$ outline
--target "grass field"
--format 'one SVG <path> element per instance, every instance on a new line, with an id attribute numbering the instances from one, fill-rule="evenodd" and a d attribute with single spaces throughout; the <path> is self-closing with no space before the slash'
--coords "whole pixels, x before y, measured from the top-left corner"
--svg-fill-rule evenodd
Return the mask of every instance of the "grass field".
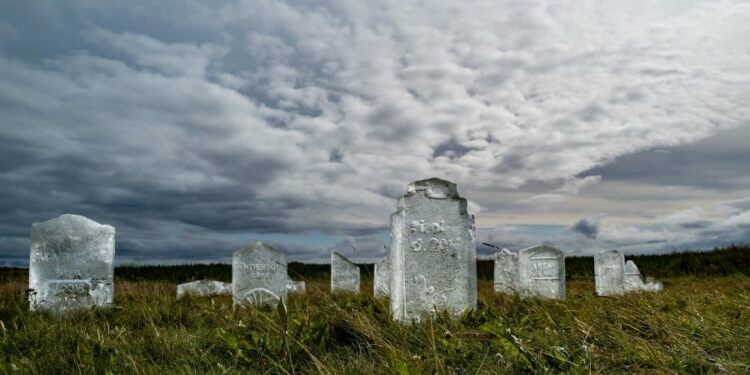
<path id="1" fill-rule="evenodd" d="M 371 298 L 372 283 L 365 269 L 362 295 L 331 295 L 328 290 L 327 267 L 297 265 L 298 278 L 306 278 L 308 293 L 290 296 L 288 309 L 232 310 L 231 297 L 175 300 L 174 278 L 192 279 L 207 275 L 226 280 L 222 266 L 165 267 L 151 276 L 152 268 L 136 267 L 118 269 L 114 310 L 94 310 L 63 319 L 29 312 L 24 299 L 25 271 L 4 270 L 0 279 L 0 373 L 145 374 L 326 373 L 464 373 L 750 373 L 750 278 L 747 267 L 726 256 L 733 251 L 746 258 L 747 249 L 732 249 L 707 255 L 683 255 L 684 259 L 704 259 L 683 261 L 683 269 L 654 272 L 665 283 L 664 293 L 634 294 L 617 298 L 595 297 L 593 280 L 579 263 L 588 264 L 585 258 L 567 260 L 568 292 L 566 301 L 521 300 L 515 297 L 493 294 L 485 265 L 480 265 L 479 308 L 456 321 L 440 316 L 434 320 L 410 326 L 392 323 L 387 301 Z M 679 257 L 636 258 L 644 274 Z M 692 274 L 684 270 L 701 262 L 715 266 L 710 273 L 703 267 Z"/>

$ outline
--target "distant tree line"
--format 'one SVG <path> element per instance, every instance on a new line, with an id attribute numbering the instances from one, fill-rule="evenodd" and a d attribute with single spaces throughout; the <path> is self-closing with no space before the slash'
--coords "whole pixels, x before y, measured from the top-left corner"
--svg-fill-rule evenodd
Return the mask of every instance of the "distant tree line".
<path id="1" fill-rule="evenodd" d="M 732 245 L 725 248 L 717 248 L 712 251 L 702 252 L 690 251 L 656 255 L 646 255 L 626 256 L 626 259 L 633 259 L 643 275 L 658 278 L 693 275 L 698 276 L 722 276 L 736 274 L 750 275 L 750 245 Z M 165 265 L 128 265 L 115 267 L 116 280 L 158 280 L 179 283 L 202 279 L 209 279 L 231 282 L 231 264 L 211 264 Z M 293 262 L 288 264 L 288 273 L 291 279 L 300 280 L 328 279 L 330 275 L 329 265 L 325 264 L 308 264 Z M 567 280 L 586 279 L 593 279 L 594 275 L 593 257 L 589 256 L 566 257 L 566 276 Z M 0 267 L 0 281 L 7 281 L 25 279 L 27 274 L 25 269 Z M 477 267 L 479 279 L 493 280 L 493 260 L 480 260 Z M 360 265 L 362 278 L 371 280 L 373 272 L 373 264 Z"/>

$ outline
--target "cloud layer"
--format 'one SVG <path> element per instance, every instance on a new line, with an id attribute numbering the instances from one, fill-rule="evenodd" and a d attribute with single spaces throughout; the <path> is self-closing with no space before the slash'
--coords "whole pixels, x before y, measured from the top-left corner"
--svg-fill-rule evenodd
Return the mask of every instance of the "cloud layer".
<path id="1" fill-rule="evenodd" d="M 80 0 L 64 4 L 18 2 L 0 6 L 0 201 L 0 245 L 7 263 L 22 262 L 28 253 L 29 224 L 67 212 L 83 214 L 118 227 L 118 256 L 124 261 L 221 260 L 250 238 L 283 233 L 278 245 L 300 259 L 320 258 L 326 246 L 299 242 L 299 236 L 331 236 L 331 244 L 360 239 L 364 255 L 379 255 L 389 214 L 409 181 L 436 175 L 457 182 L 481 220 L 504 206 L 489 190 L 520 190 L 536 183 L 560 185 L 524 200 L 515 210 L 548 211 L 567 198 L 600 184 L 600 174 L 580 175 L 624 155 L 693 142 L 750 121 L 750 46 L 744 41 L 749 32 L 750 4 L 740 1 L 683 1 L 633 5 L 626 1 L 585 1 L 572 4 L 550 1 L 447 1 L 435 2 L 389 1 L 355 4 L 344 2 L 221 1 L 209 3 L 184 1 L 89 2 Z"/>

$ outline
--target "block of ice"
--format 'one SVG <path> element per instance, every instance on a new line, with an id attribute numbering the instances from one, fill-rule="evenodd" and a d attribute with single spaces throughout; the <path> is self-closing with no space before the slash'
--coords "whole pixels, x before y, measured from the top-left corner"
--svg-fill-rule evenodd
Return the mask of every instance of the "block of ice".
<path id="1" fill-rule="evenodd" d="M 518 260 L 518 255 L 506 249 L 503 249 L 499 252 L 495 253 L 494 260 L 494 291 L 499 293 L 514 294 L 518 292 L 519 275 Z"/>
<path id="2" fill-rule="evenodd" d="M 519 279 L 519 287 L 521 295 L 548 298 L 564 299 L 566 291 L 565 286 L 565 259 L 564 254 L 561 250 L 548 246 L 536 246 L 519 251 L 518 259 Z"/>
<path id="3" fill-rule="evenodd" d="M 29 300 L 31 310 L 47 311 L 55 313 L 62 313 L 90 308 L 94 306 L 106 307 L 112 305 L 114 290 L 113 276 L 114 272 L 115 230 L 112 226 L 100 224 L 82 216 L 66 214 L 48 221 L 33 224 L 31 230 L 31 245 L 29 271 Z"/>
<path id="4" fill-rule="evenodd" d="M 455 318 L 467 310 L 477 307 L 476 247 L 474 232 L 474 217 L 467 212 L 467 201 L 458 194 L 456 184 L 437 178 L 415 181 L 408 186 L 407 193 L 398 200 L 396 212 L 391 215 L 391 247 L 389 252 L 390 276 L 390 300 L 391 312 L 394 320 L 408 322 L 422 320 L 440 311 L 446 311 Z"/>
<path id="5" fill-rule="evenodd" d="M 188 295 L 199 297 L 204 297 L 224 295 L 232 295 L 232 284 L 213 280 L 199 280 L 177 285 L 177 300 L 181 299 Z"/>
<path id="6" fill-rule="evenodd" d="M 359 267 L 337 252 L 333 251 L 331 254 L 331 292 L 350 292 L 359 293 L 360 289 L 360 271 Z"/>
<path id="7" fill-rule="evenodd" d="M 288 282 L 286 257 L 283 253 L 262 242 L 256 242 L 253 246 L 238 250 L 233 254 L 232 273 L 232 287 L 234 306 L 263 305 L 276 306 L 280 299 L 285 305 L 287 300 L 287 286 Z"/>

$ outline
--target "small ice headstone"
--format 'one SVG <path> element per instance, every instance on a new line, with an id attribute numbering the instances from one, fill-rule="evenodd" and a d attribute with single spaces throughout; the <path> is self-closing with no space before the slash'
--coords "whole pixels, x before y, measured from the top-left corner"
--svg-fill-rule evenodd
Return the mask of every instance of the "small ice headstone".
<path id="1" fill-rule="evenodd" d="M 456 184 L 436 177 L 409 183 L 406 195 L 399 198 L 396 212 L 391 215 L 390 282 L 390 303 L 393 320 L 407 322 L 422 320 L 439 311 L 445 311 L 455 317 L 460 316 L 465 310 L 477 308 L 476 247 L 474 233 L 474 217 L 467 212 L 467 201 L 458 194 Z"/>
<path id="2" fill-rule="evenodd" d="M 301 281 L 289 280 L 287 286 L 287 291 L 291 293 L 304 293 L 305 291 L 305 281 Z"/>
<path id="3" fill-rule="evenodd" d="M 635 291 L 639 291 L 643 289 L 645 285 L 642 278 L 639 270 L 635 264 L 632 260 L 628 260 L 625 264 L 624 269 L 624 288 L 625 292 Z"/>
<path id="4" fill-rule="evenodd" d="M 199 280 L 177 285 L 177 300 L 181 299 L 188 295 L 199 297 L 206 297 L 224 295 L 232 295 L 232 284 L 213 280 Z"/>
<path id="5" fill-rule="evenodd" d="M 286 257 L 283 253 L 262 242 L 257 242 L 250 247 L 238 250 L 233 254 L 232 273 L 232 282 L 233 300 L 235 306 L 256 305 L 266 305 L 275 306 L 280 299 L 285 305 L 287 300 L 287 286 L 288 282 Z"/>
<path id="6" fill-rule="evenodd" d="M 519 281 L 519 288 L 522 295 L 549 298 L 564 299 L 566 291 L 565 286 L 565 259 L 564 254 L 561 250 L 548 246 L 538 246 L 529 248 L 520 251 L 518 257 Z"/>
<path id="7" fill-rule="evenodd" d="M 617 250 L 608 250 L 597 253 L 594 258 L 595 268 L 595 278 L 596 294 L 599 296 L 616 296 L 624 294 L 625 290 L 624 257 L 622 253 Z"/>
<path id="8" fill-rule="evenodd" d="M 331 254 L 331 292 L 350 292 L 359 293 L 360 289 L 360 270 L 358 266 L 350 261 L 345 257 L 334 251 Z"/>
<path id="9" fill-rule="evenodd" d="M 660 282 L 648 279 L 647 283 L 643 281 L 641 274 L 637 266 L 632 260 L 628 260 L 625 264 L 624 269 L 624 288 L 625 292 L 642 291 L 660 291 L 664 288 Z"/>
<path id="10" fill-rule="evenodd" d="M 390 278 L 390 273 L 389 260 L 388 255 L 379 262 L 374 265 L 374 280 L 373 284 L 375 297 L 385 297 L 389 296 Z"/>
<path id="11" fill-rule="evenodd" d="M 518 255 L 506 249 L 503 249 L 499 252 L 495 253 L 494 260 L 494 291 L 499 293 L 514 294 L 518 292 L 519 275 L 518 260 Z"/>
<path id="12" fill-rule="evenodd" d="M 29 271 L 29 301 L 31 311 L 46 311 L 54 313 L 63 313 L 86 309 L 96 306 L 106 307 L 112 304 L 114 289 L 113 279 L 115 243 L 115 230 L 112 226 L 100 224 L 82 216 L 66 214 L 48 221 L 33 224 L 31 230 L 31 245 Z"/>

